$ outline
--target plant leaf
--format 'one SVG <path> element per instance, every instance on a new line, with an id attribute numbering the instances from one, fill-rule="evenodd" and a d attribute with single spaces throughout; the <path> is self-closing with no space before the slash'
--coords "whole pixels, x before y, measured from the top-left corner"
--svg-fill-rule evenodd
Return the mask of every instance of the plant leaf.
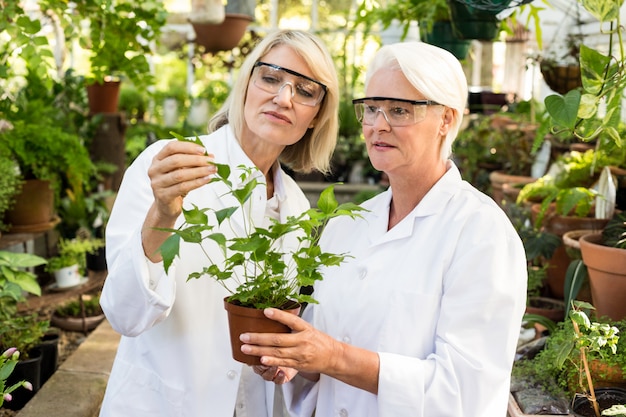
<path id="1" fill-rule="evenodd" d="M 175 257 L 178 256 L 180 248 L 180 236 L 176 234 L 172 234 L 172 235 L 168 237 L 160 247 L 159 249 L 163 260 L 164 268 L 167 274 L 169 269 L 172 264 Z"/>
<path id="2" fill-rule="evenodd" d="M 581 92 L 578 90 L 571 90 L 565 96 L 555 95 L 550 95 L 546 97 L 544 101 L 547 111 L 556 123 L 569 129 L 574 129 L 577 117 L 579 105 L 581 98 Z"/>

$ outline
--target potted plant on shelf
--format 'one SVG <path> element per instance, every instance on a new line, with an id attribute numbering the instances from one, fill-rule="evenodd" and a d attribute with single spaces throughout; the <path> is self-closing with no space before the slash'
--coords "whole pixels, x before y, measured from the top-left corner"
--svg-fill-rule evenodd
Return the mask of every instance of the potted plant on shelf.
<path id="1" fill-rule="evenodd" d="M 41 364 L 42 356 L 40 351 L 35 348 L 41 341 L 49 326 L 49 322 L 45 320 L 40 320 L 37 313 L 25 314 L 18 312 L 18 304 L 26 300 L 25 293 L 31 293 L 35 295 L 41 295 L 41 290 L 35 274 L 26 269 L 45 264 L 46 260 L 33 254 L 4 251 L 0 251 L 0 352 L 10 348 L 17 348 L 21 353 L 21 357 L 8 381 L 9 386 L 15 384 L 22 380 L 27 380 L 32 384 L 31 391 L 23 387 L 16 389 L 13 393 L 13 400 L 5 405 L 11 409 L 19 409 L 36 393 L 40 386 Z"/>
<path id="2" fill-rule="evenodd" d="M 561 237 L 567 232 L 573 230 L 591 229 L 599 231 L 606 225 L 608 219 L 596 218 L 596 203 L 597 191 L 593 188 L 600 176 L 601 169 L 605 166 L 610 165 L 614 157 L 602 151 L 589 150 L 583 153 L 574 151 L 566 155 L 560 156 L 550 169 L 546 175 L 524 186 L 518 196 L 517 203 L 530 205 L 532 220 L 538 229 L 542 228 Z M 564 281 L 567 269 L 571 261 L 567 253 L 565 246 L 561 245 L 555 252 L 550 262 L 551 267 L 548 271 L 548 284 L 555 298 L 564 298 Z"/>
<path id="3" fill-rule="evenodd" d="M 166 12 L 162 2 L 156 1 L 133 2 L 124 0 L 99 0 L 91 2 L 76 2 L 76 13 L 78 17 L 89 20 L 89 29 L 88 36 L 79 38 L 81 46 L 90 51 L 90 72 L 86 78 L 91 113 L 117 113 L 120 82 L 124 76 L 136 87 L 142 89 L 153 83 L 148 57 L 151 53 L 151 44 L 159 40 L 161 31 L 166 22 Z M 113 94 L 110 101 L 107 93 L 101 96 L 100 88 Z"/>
<path id="4" fill-rule="evenodd" d="M 626 320 L 614 321 L 604 317 L 591 321 L 587 312 L 593 310 L 593 306 L 587 303 L 577 301 L 573 305 L 567 319 L 553 327 L 540 345 L 532 354 L 521 355 L 514 365 L 512 375 L 512 397 L 515 408 L 509 402 L 509 410 L 522 408 L 525 412 L 511 413 L 512 416 L 541 415 L 555 415 L 596 416 L 593 407 L 588 407 L 587 414 L 574 407 L 574 402 L 585 402 L 593 389 L 594 394 L 600 401 L 600 408 L 610 408 L 610 404 L 605 403 L 606 392 L 609 396 L 616 392 L 625 394 L 626 381 L 622 375 L 626 375 L 626 338 L 618 337 L 626 328 Z M 616 404 L 623 404 L 623 399 Z M 532 347 L 526 351 L 533 352 Z"/>
<path id="5" fill-rule="evenodd" d="M 104 246 L 104 241 L 99 238 L 82 238 L 78 237 L 73 239 L 67 239 L 61 238 L 58 243 L 58 254 L 48 260 L 47 268 L 48 272 L 54 273 L 56 280 L 56 289 L 63 289 L 70 288 L 87 281 L 87 277 L 85 277 L 86 269 L 86 254 L 93 253 L 98 249 Z"/>
<path id="6" fill-rule="evenodd" d="M 5 401 L 11 401 L 12 397 L 11 393 L 17 389 L 22 387 L 28 390 L 32 390 L 32 384 L 24 380 L 18 381 L 12 384 L 7 384 L 7 379 L 10 377 L 19 361 L 20 352 L 14 347 L 5 350 L 0 356 L 0 408 Z"/>
<path id="7" fill-rule="evenodd" d="M 580 245 L 582 257 L 588 273 L 592 299 L 599 315 L 605 315 L 615 320 L 620 320 L 626 318 L 626 309 L 624 301 L 626 297 L 626 212 L 622 211 L 614 214 L 601 233 L 588 234 L 580 238 Z"/>
<path id="8" fill-rule="evenodd" d="M 340 216 L 357 217 L 362 208 L 352 203 L 338 204 L 334 196 L 334 186 L 329 186 L 321 194 L 316 206 L 298 216 L 291 216 L 284 222 L 273 220 L 267 228 L 258 227 L 251 222 L 245 222 L 243 233 L 234 233 L 230 236 L 212 231 L 216 226 L 226 222 L 239 211 L 245 211 L 252 192 L 259 183 L 256 178 L 254 169 L 241 166 L 232 171 L 228 165 L 216 164 L 218 172 L 210 183 L 216 183 L 225 188 L 226 197 L 233 198 L 237 205 L 216 211 L 211 208 L 201 208 L 183 209 L 184 223 L 175 229 L 166 228 L 157 230 L 172 233 L 160 247 L 166 273 L 178 255 L 181 241 L 201 245 L 217 245 L 223 254 L 224 262 L 216 263 L 209 258 L 206 267 L 189 275 L 188 279 L 212 278 L 218 281 L 231 295 L 225 298 L 224 304 L 229 316 L 233 359 L 250 364 L 260 364 L 258 357 L 244 355 L 240 350 L 239 333 L 253 330 L 249 328 L 252 322 L 266 321 L 262 309 L 269 306 L 297 312 L 301 303 L 315 303 L 314 297 L 301 292 L 301 288 L 313 285 L 315 281 L 323 279 L 319 268 L 339 265 L 347 255 L 323 252 L 318 245 L 321 231 L 330 219 Z M 272 327 L 271 332 L 285 332 L 290 329 L 279 323 L 268 320 Z M 244 316 L 245 322 L 241 325 L 233 323 L 236 315 Z M 183 137 L 172 132 L 178 140 L 190 140 Z"/>
<path id="9" fill-rule="evenodd" d="M 623 0 L 577 0 L 579 4 L 601 24 L 603 34 L 607 36 L 608 53 L 603 53 L 584 44 L 580 44 L 580 60 L 582 89 L 573 89 L 563 95 L 550 95 L 545 98 L 546 109 L 549 114 L 553 132 L 563 132 L 584 142 L 597 140 L 596 149 L 618 147 L 623 147 L 624 140 L 618 133 L 622 100 L 626 86 L 626 57 L 624 49 L 623 30 L 620 18 L 620 10 Z"/>
<path id="10" fill-rule="evenodd" d="M 444 0 L 411 0 L 409 1 L 399 1 L 387 3 L 384 7 L 377 7 L 378 5 L 366 2 L 361 3 L 357 11 L 357 17 L 355 21 L 355 28 L 359 25 L 364 24 L 366 34 L 376 25 L 381 24 L 383 29 L 387 29 L 393 24 L 399 25 L 403 31 L 401 39 L 405 38 L 411 26 L 411 22 L 418 21 L 420 37 L 423 41 L 440 47 L 449 51 L 460 60 L 465 59 L 469 51 L 470 41 L 459 37 L 452 27 L 449 4 Z"/>
<path id="11" fill-rule="evenodd" d="M 65 132 L 61 128 L 47 124 L 45 120 L 28 122 L 19 120 L 12 129 L 0 133 L 0 140 L 7 146 L 20 169 L 21 178 L 25 180 L 21 193 L 17 195 L 15 207 L 7 213 L 6 222 L 12 224 L 14 232 L 31 232 L 48 230 L 59 221 L 55 216 L 55 202 L 58 202 L 65 187 L 76 191 L 81 189 L 94 173 L 94 167 L 88 152 L 79 136 Z M 42 202 L 44 206 L 39 205 L 35 202 Z"/>
<path id="12" fill-rule="evenodd" d="M 100 298 L 100 293 L 93 295 L 86 295 L 80 294 L 77 299 L 71 300 L 57 307 L 53 312 L 50 321 L 51 325 L 68 331 L 85 332 L 92 330 L 100 324 L 105 318 L 99 302 Z"/>
<path id="13" fill-rule="evenodd" d="M 4 222 L 4 216 L 6 212 L 13 208 L 17 195 L 21 189 L 23 182 L 21 178 L 17 164 L 13 158 L 10 157 L 10 152 L 0 144 L 0 232 L 7 231 L 9 227 Z"/>

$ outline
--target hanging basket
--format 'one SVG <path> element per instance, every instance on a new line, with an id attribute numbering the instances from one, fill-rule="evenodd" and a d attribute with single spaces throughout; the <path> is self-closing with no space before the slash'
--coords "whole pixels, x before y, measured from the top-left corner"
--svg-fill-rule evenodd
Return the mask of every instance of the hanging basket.
<path id="1" fill-rule="evenodd" d="M 451 16 L 452 26 L 457 36 L 461 39 L 476 39 L 480 40 L 491 41 L 496 38 L 499 32 L 500 22 L 497 18 L 497 12 L 478 9 L 467 5 L 456 0 L 447 0 Z M 508 5 L 510 0 L 503 0 L 502 5 Z"/>
<path id="2" fill-rule="evenodd" d="M 203 46 L 206 53 L 213 53 L 230 50 L 237 46 L 245 33 L 248 24 L 254 20 L 250 16 L 241 14 L 227 14 L 224 21 L 220 24 L 195 23 L 191 23 L 196 34 L 196 38 L 195 43 L 200 46 Z"/>
<path id="3" fill-rule="evenodd" d="M 552 90 L 560 94 L 565 94 L 569 91 L 578 88 L 582 86 L 581 72 L 579 64 L 569 65 L 556 65 L 545 63 L 541 63 L 540 68 L 541 72 L 546 83 Z"/>
<path id="4" fill-rule="evenodd" d="M 445 49 L 452 53 L 457 59 L 461 60 L 465 59 L 469 51 L 471 41 L 458 38 L 452 30 L 452 26 L 450 21 L 435 21 L 431 32 L 421 31 L 420 36 L 421 40 L 425 42 Z M 425 27 L 425 25 L 418 25 L 421 27 Z"/>

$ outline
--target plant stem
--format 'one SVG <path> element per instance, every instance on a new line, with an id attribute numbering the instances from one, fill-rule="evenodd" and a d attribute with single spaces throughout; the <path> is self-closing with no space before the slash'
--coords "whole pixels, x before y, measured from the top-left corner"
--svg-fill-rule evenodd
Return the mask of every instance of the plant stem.
<path id="1" fill-rule="evenodd" d="M 589 391 L 588 399 L 592 404 L 596 417 L 601 417 L 598 403 L 595 394 L 595 392 L 588 363 L 586 356 L 585 348 L 586 347 L 582 346 L 578 349 L 580 350 L 581 358 L 584 368 L 585 375 L 587 380 Z M 581 334 L 577 322 L 572 322 L 576 333 L 580 338 Z"/>

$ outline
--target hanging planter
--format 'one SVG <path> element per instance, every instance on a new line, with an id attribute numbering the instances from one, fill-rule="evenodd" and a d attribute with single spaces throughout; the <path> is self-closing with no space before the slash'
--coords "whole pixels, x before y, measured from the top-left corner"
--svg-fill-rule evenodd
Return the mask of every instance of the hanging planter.
<path id="1" fill-rule="evenodd" d="M 497 11 L 478 9 L 456 0 L 447 0 L 450 11 L 453 29 L 459 38 L 464 39 L 474 39 L 490 41 L 497 37 L 499 30 L 500 22 L 497 18 Z M 510 0 L 493 0 L 502 3 L 502 10 L 509 6 Z"/>
<path id="2" fill-rule="evenodd" d="M 225 8 L 225 17 L 222 23 L 218 24 L 204 23 L 190 21 L 196 34 L 195 44 L 204 47 L 206 53 L 213 53 L 230 50 L 237 46 L 243 37 L 249 24 L 254 20 L 254 16 L 255 4 L 254 0 L 229 0 Z"/>
<path id="3" fill-rule="evenodd" d="M 450 21 L 437 21 L 433 23 L 432 31 L 428 32 L 422 30 L 420 34 L 421 40 L 425 42 L 445 49 L 452 53 L 457 59 L 461 60 L 465 59 L 469 51 L 471 40 L 460 39 L 454 32 Z M 420 29 L 426 25 L 420 24 Z"/>
<path id="4" fill-rule="evenodd" d="M 540 70 L 547 85 L 554 91 L 560 94 L 565 94 L 569 91 L 577 88 L 582 87 L 582 83 L 580 65 L 578 64 L 564 65 L 560 65 L 548 62 L 542 62 L 540 65 Z"/>

